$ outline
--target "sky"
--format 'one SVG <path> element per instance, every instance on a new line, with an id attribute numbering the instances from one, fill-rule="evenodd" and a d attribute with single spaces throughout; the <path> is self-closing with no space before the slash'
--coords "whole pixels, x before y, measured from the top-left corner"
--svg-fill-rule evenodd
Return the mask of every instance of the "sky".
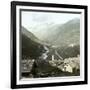
<path id="1" fill-rule="evenodd" d="M 30 11 L 22 11 L 21 13 L 21 17 L 22 23 L 20 24 L 26 28 L 26 29 L 34 34 L 39 36 L 41 31 L 42 36 L 44 32 L 45 34 L 45 30 L 46 26 L 44 25 L 49 24 L 63 24 L 69 21 L 70 20 L 74 19 L 75 18 L 80 18 L 80 14 L 66 13 L 62 13 L 48 12 L 36 12 L 32 11 L 34 12 Z"/>
<path id="2" fill-rule="evenodd" d="M 64 13 L 52 13 L 48 12 L 50 13 L 42 12 L 34 12 L 26 11 L 22 11 L 22 15 L 21 13 L 22 17 L 22 26 L 29 27 L 34 24 L 38 24 L 51 23 L 61 24 L 66 22 L 75 18 L 80 18 L 80 14 L 76 14 Z"/>

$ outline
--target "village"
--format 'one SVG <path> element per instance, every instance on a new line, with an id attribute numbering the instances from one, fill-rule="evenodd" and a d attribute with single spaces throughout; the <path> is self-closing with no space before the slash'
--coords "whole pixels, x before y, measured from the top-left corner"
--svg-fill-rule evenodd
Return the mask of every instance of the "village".
<path id="1" fill-rule="evenodd" d="M 36 75 L 38 74 L 39 77 L 42 76 L 40 77 L 44 76 L 42 77 L 46 76 L 46 77 L 49 75 L 45 75 L 49 73 L 49 67 L 54 71 L 51 72 L 50 70 L 50 73 L 54 73 L 55 75 L 54 69 L 51 68 L 56 68 L 62 72 L 60 73 L 65 72 L 63 73 L 68 73 L 72 75 L 75 75 L 73 74 L 78 75 L 80 74 L 80 55 L 77 55 L 77 57 L 71 57 L 63 59 L 58 53 L 56 50 L 54 55 L 51 55 L 51 60 L 46 60 L 44 56 L 44 59 L 42 60 L 28 59 L 22 60 L 21 64 L 22 66 L 21 71 L 22 77 L 23 77 L 27 78 L 25 77 L 32 78 L 33 78 L 33 74 L 37 74 Z M 45 73 L 44 75 L 44 71 L 46 71 Z M 40 68 L 37 70 L 35 69 Z M 44 70 L 43 68 L 44 66 Z"/>

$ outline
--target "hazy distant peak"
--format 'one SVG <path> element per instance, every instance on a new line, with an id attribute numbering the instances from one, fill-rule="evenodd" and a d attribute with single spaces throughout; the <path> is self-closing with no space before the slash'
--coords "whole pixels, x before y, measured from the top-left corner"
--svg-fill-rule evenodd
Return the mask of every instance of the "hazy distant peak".
<path id="1" fill-rule="evenodd" d="M 66 23 L 73 23 L 71 24 L 80 23 L 80 19 L 79 18 L 75 18 L 71 20 Z"/>

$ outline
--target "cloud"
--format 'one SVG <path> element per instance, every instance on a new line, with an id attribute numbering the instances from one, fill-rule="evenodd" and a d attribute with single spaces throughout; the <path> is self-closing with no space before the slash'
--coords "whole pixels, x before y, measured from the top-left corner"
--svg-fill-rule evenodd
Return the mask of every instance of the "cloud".
<path id="1" fill-rule="evenodd" d="M 57 24 L 62 24 L 68 22 L 68 21 L 73 19 L 76 18 L 80 18 L 81 15 L 79 14 L 63 13 L 58 13 L 44 12 L 36 12 L 26 11 L 22 11 L 22 15 L 21 13 L 22 17 L 22 26 L 27 27 L 25 28 L 30 29 L 30 27 L 34 27 L 39 25 L 39 26 L 43 24 L 52 24 L 50 23 Z"/>

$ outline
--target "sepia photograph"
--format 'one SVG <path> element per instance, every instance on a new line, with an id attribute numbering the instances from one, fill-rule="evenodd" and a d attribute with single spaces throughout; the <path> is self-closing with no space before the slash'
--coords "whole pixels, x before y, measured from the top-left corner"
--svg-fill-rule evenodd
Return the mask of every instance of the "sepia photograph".
<path id="1" fill-rule="evenodd" d="M 73 76 L 79 76 L 80 74 L 80 23 L 81 15 L 80 13 L 56 12 L 48 12 L 38 11 L 26 10 L 21 10 L 21 32 L 21 65 L 21 78 L 37 78 L 54 77 Z"/>

